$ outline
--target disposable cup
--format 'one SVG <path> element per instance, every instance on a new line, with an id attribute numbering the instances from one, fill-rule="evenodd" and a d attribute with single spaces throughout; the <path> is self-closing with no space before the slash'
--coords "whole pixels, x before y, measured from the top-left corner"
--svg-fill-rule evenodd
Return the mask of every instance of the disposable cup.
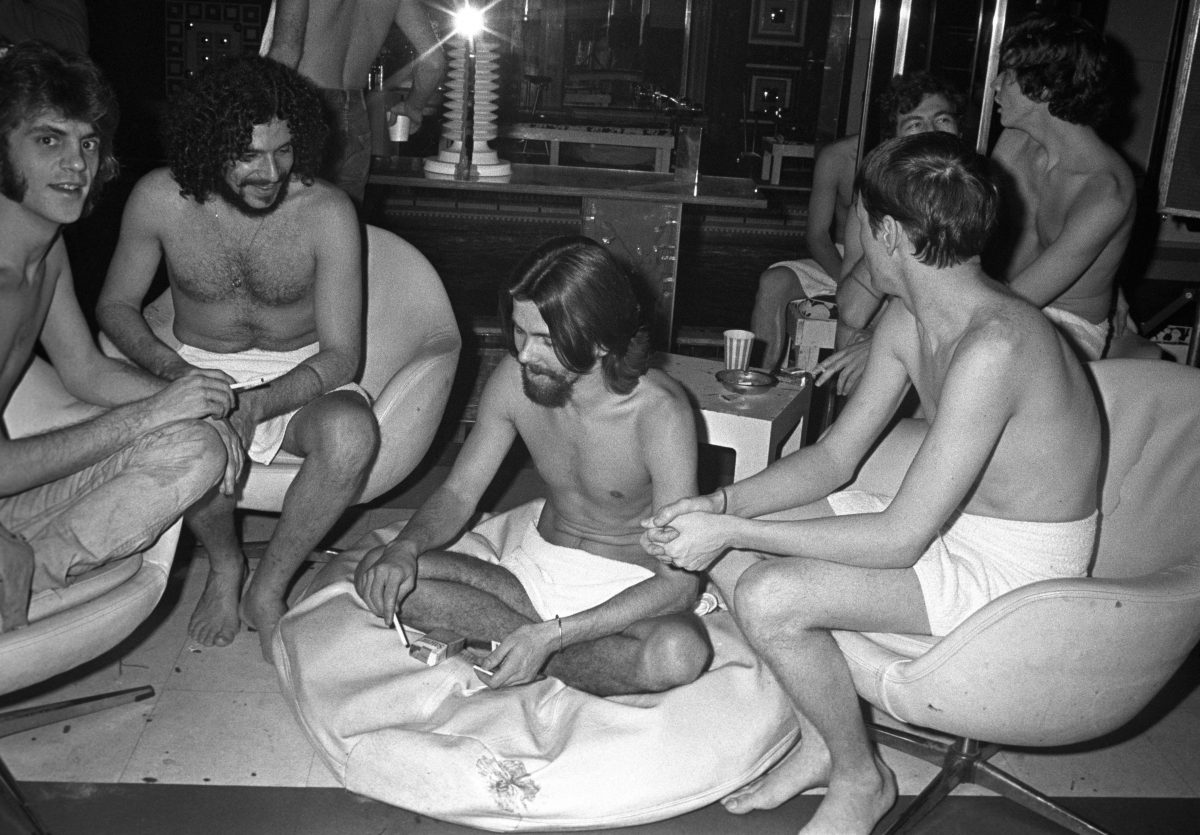
<path id="1" fill-rule="evenodd" d="M 753 332 L 745 330 L 733 329 L 724 331 L 724 349 L 725 365 L 726 369 L 744 370 L 748 368 L 751 350 L 755 336 Z"/>
<path id="2" fill-rule="evenodd" d="M 410 119 L 408 116 L 399 114 L 389 114 L 388 134 L 392 142 L 405 142 L 409 140 L 410 126 Z"/>

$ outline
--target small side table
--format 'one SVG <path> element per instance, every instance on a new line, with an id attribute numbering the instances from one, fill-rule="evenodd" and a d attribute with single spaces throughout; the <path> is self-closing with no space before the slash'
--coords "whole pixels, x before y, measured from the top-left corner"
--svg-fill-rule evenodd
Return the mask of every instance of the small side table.
<path id="1" fill-rule="evenodd" d="M 763 151 L 761 179 L 773 185 L 778 185 L 781 178 L 782 166 L 784 158 L 814 158 L 815 152 L 815 147 L 812 143 L 790 142 L 771 136 L 762 138 Z"/>
<path id="2" fill-rule="evenodd" d="M 700 442 L 734 449 L 735 455 L 734 479 L 739 481 L 760 471 L 774 460 L 799 448 L 802 442 L 810 405 L 813 382 L 809 375 L 796 382 L 782 381 L 763 394 L 739 395 L 726 390 L 714 375 L 724 367 L 723 362 L 676 354 L 658 353 L 653 366 L 664 371 L 681 383 L 699 410 L 703 425 Z"/>

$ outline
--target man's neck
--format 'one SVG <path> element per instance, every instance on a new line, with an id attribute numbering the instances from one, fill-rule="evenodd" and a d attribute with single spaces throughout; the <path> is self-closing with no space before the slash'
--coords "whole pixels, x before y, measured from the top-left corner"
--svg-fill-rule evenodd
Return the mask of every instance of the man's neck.
<path id="1" fill-rule="evenodd" d="M 986 284 L 988 278 L 977 257 L 965 263 L 945 268 L 932 267 L 913 261 L 906 271 L 906 277 L 898 294 L 901 301 L 917 320 L 923 329 L 941 338 L 952 338 L 966 328 L 972 314 L 970 301 Z"/>
<path id="2" fill-rule="evenodd" d="M 31 281 L 61 232 L 61 225 L 47 220 L 7 197 L 0 194 L 0 229 L 2 233 L 0 240 L 0 269 L 9 269 Z"/>

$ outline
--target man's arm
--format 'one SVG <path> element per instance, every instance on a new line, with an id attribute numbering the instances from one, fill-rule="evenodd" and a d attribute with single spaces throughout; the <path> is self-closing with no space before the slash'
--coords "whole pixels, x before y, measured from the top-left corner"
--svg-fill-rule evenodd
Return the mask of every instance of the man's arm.
<path id="1" fill-rule="evenodd" d="M 157 228 L 164 218 L 173 217 L 162 203 L 167 194 L 175 198 L 175 188 L 166 171 L 161 169 L 145 176 L 137 183 L 124 209 L 117 246 L 97 303 L 96 315 L 101 328 L 123 354 L 142 368 L 165 380 L 177 379 L 196 370 L 152 332 L 143 315 L 142 306 L 162 257 L 162 242 Z"/>
<path id="2" fill-rule="evenodd" d="M 302 56 L 309 11 L 309 0 L 275 0 L 275 18 L 267 57 L 271 58 L 293 69 L 298 67 Z"/>
<path id="3" fill-rule="evenodd" d="M 681 534 L 663 547 L 676 564 L 689 562 L 688 551 L 712 560 L 730 546 L 785 556 L 801 556 L 864 567 L 903 568 L 912 566 L 953 512 L 962 504 L 990 459 L 1019 396 L 1014 387 L 992 385 L 994 379 L 1010 379 L 1015 374 L 1011 334 L 994 334 L 959 346 L 942 388 L 937 414 L 893 501 L 880 513 L 834 516 L 790 522 L 769 522 L 750 519 L 731 519 L 715 534 L 713 517 L 698 518 L 697 530 L 689 530 L 687 518 L 672 521 Z M 731 510 L 740 514 L 755 507 L 749 481 L 736 485 L 729 495 Z M 873 350 L 862 388 L 873 385 L 872 374 L 879 371 L 881 356 L 892 352 Z M 898 311 L 889 311 L 874 340 L 891 342 L 885 328 L 889 321 L 900 318 Z M 859 414 L 842 414 L 828 437 L 833 436 L 842 419 L 858 420 Z"/>
<path id="4" fill-rule="evenodd" d="M 510 408 L 513 389 L 520 395 L 519 371 L 515 359 L 506 356 L 491 375 L 480 398 L 477 421 L 468 435 L 446 481 L 435 490 L 395 538 L 387 545 L 369 550 L 355 571 L 355 587 L 370 610 L 379 617 L 389 619 L 401 601 L 412 589 L 416 581 L 418 560 L 421 554 L 448 544 L 463 530 L 516 438 L 517 432 Z"/>
<path id="5" fill-rule="evenodd" d="M 411 69 L 412 86 L 403 106 L 404 112 L 411 120 L 411 131 L 415 132 L 421 125 L 425 108 L 438 89 L 445 75 L 446 61 L 441 44 L 435 34 L 427 12 L 419 0 L 400 0 L 395 17 L 395 22 L 410 43 L 417 57 Z M 398 75 L 409 69 L 405 67 Z"/>
<path id="6" fill-rule="evenodd" d="M 1082 277 L 1116 236 L 1132 210 L 1131 202 L 1123 197 L 1116 179 L 1108 174 L 1090 181 L 1079 192 L 1067 213 L 1062 231 L 1055 240 L 1030 263 L 1014 275 L 1009 283 L 1011 288 L 1039 307 L 1044 307 L 1052 303 Z"/>
<path id="7" fill-rule="evenodd" d="M 813 183 L 808 205 L 805 238 L 809 252 L 827 274 L 836 279 L 842 274 L 843 256 L 839 253 L 832 237 L 840 182 L 845 177 L 840 154 L 835 146 L 828 146 L 819 154 L 814 167 Z"/>
<path id="8" fill-rule="evenodd" d="M 70 394 L 101 405 L 128 401 L 137 394 L 144 398 L 119 407 L 90 420 L 45 434 L 12 440 L 0 436 L 0 495 L 11 495 L 78 471 L 107 457 L 147 432 L 162 425 L 184 419 L 222 416 L 232 407 L 233 397 L 226 383 L 217 377 L 197 373 L 167 386 L 119 362 L 103 356 L 92 341 L 76 300 L 64 246 L 60 239 L 48 257 L 46 269 L 57 274 L 55 291 L 41 335 L 42 344 Z M 104 389 L 109 386 L 122 396 L 112 398 Z"/>

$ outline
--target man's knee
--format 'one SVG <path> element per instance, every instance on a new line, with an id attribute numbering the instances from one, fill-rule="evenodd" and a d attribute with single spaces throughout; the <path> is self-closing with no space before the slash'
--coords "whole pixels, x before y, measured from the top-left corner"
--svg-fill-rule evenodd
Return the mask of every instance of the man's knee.
<path id="1" fill-rule="evenodd" d="M 648 692 L 657 692 L 684 685 L 696 680 L 709 665 L 712 655 L 712 648 L 706 632 L 697 617 L 689 614 L 662 618 L 657 621 L 653 630 L 645 642 L 641 662 L 641 674 Z"/>
<path id="2" fill-rule="evenodd" d="M 308 452 L 308 457 L 317 457 L 328 467 L 332 467 L 348 476 L 360 474 L 372 463 L 378 451 L 380 440 L 378 423 L 369 405 L 360 396 L 347 392 L 336 392 L 323 407 L 315 424 L 314 448 Z"/>
<path id="3" fill-rule="evenodd" d="M 809 585 L 803 580 L 807 561 L 802 558 L 787 558 L 786 565 L 778 558 L 764 560 L 748 567 L 737 581 L 732 608 L 739 624 L 748 637 L 779 635 L 785 624 L 800 626 L 806 610 L 803 600 L 805 590 Z"/>
<path id="4" fill-rule="evenodd" d="M 160 428 L 148 436 L 145 451 L 146 459 L 152 466 L 160 462 L 163 467 L 170 469 L 173 486 L 182 493 L 198 498 L 216 484 L 224 474 L 227 458 L 226 448 L 221 438 L 213 426 L 200 420 L 188 420 L 176 422 Z"/>
<path id="5" fill-rule="evenodd" d="M 772 267 L 762 273 L 759 279 L 758 296 L 759 301 L 768 301 L 778 304 L 784 304 L 789 300 L 803 295 L 803 290 L 797 277 L 790 269 L 779 267 Z"/>

